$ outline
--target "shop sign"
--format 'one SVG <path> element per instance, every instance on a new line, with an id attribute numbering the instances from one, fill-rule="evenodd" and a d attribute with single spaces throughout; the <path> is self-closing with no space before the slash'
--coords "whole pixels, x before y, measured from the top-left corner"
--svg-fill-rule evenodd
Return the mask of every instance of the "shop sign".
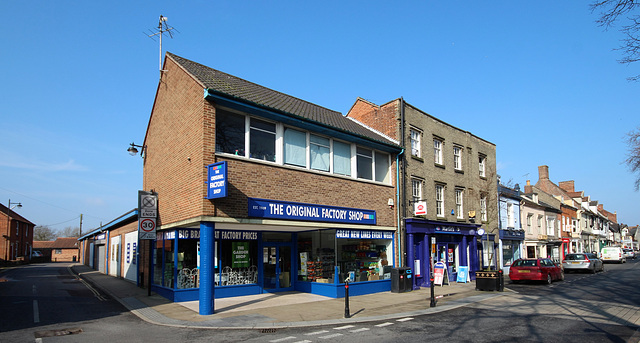
<path id="1" fill-rule="evenodd" d="M 415 203 L 414 204 L 414 215 L 418 216 L 421 215 L 427 215 L 427 205 L 426 201 L 419 201 Z"/>
<path id="2" fill-rule="evenodd" d="M 258 232 L 252 231 L 237 231 L 219 230 L 215 230 L 214 237 L 215 235 L 215 239 L 230 240 L 258 240 Z"/>
<path id="3" fill-rule="evenodd" d="M 277 219 L 340 223 L 376 225 L 376 211 L 372 210 L 338 207 L 312 204 L 288 202 L 283 201 L 248 198 L 248 213 L 250 217 Z"/>
<path id="4" fill-rule="evenodd" d="M 96 235 L 94 239 L 97 240 L 102 240 L 106 239 L 106 235 L 105 233 L 101 233 L 101 234 Z"/>
<path id="5" fill-rule="evenodd" d="M 207 199 L 211 199 L 222 198 L 227 196 L 227 161 L 215 163 L 208 166 L 207 191 Z"/>
<path id="6" fill-rule="evenodd" d="M 436 233 L 437 232 L 455 233 L 459 234 L 461 233 L 461 229 L 459 227 L 447 226 L 439 226 L 435 228 Z"/>
<path id="7" fill-rule="evenodd" d="M 249 249 L 249 242 L 232 242 L 232 268 L 244 268 L 249 267 L 250 262 L 249 260 L 250 256 Z"/>
<path id="8" fill-rule="evenodd" d="M 364 230 L 342 230 L 338 229 L 336 232 L 336 238 L 349 239 L 393 239 L 393 233 L 384 231 Z"/>

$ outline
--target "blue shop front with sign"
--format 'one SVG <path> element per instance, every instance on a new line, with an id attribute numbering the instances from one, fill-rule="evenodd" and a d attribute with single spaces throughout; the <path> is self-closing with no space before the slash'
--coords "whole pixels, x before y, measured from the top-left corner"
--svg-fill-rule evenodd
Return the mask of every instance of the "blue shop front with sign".
<path id="1" fill-rule="evenodd" d="M 178 228 L 159 231 L 154 242 L 153 261 L 153 286 L 152 290 L 174 301 L 185 301 L 198 300 L 287 291 L 300 291 L 337 298 L 344 296 L 345 280 L 349 279 L 350 295 L 367 294 L 390 290 L 393 259 L 394 228 L 376 226 L 376 212 L 372 210 L 254 198 L 248 198 L 247 207 L 249 219 L 201 222 L 199 228 Z M 220 182 L 223 178 L 217 178 L 212 182 Z"/>
<path id="2" fill-rule="evenodd" d="M 430 286 L 431 253 L 434 255 L 434 264 L 439 262 L 445 266 L 446 276 L 450 282 L 456 282 L 459 270 L 469 275 L 470 280 L 474 280 L 479 265 L 477 244 L 480 225 L 463 223 L 441 222 L 415 218 L 410 218 L 405 220 L 407 236 L 407 264 L 414 272 L 413 289 Z"/>

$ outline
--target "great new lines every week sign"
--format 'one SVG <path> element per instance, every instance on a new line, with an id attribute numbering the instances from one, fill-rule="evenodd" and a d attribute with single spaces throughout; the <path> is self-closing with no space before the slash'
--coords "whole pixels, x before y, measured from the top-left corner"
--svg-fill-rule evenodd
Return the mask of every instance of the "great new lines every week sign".
<path id="1" fill-rule="evenodd" d="M 311 204 L 288 202 L 273 200 L 250 198 L 248 200 L 248 212 L 250 217 L 278 219 L 327 222 L 376 225 L 376 212 L 372 210 L 348 208 Z"/>

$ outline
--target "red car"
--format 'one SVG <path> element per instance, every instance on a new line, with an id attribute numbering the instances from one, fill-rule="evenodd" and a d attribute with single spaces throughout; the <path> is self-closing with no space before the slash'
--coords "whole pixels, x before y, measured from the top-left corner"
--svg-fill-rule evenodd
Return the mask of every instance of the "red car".
<path id="1" fill-rule="evenodd" d="M 522 281 L 546 281 L 546 283 L 550 284 L 554 281 L 559 280 L 564 280 L 564 272 L 562 266 L 555 263 L 547 258 L 538 258 L 536 259 L 519 259 L 513 262 L 514 263 L 510 266 L 509 277 L 512 282 L 516 283 Z"/>

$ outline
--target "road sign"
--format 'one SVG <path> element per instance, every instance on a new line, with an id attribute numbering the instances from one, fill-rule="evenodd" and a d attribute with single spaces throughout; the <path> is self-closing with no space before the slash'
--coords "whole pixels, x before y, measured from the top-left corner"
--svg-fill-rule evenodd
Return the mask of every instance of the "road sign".
<path id="1" fill-rule="evenodd" d="M 139 221 L 139 229 L 138 231 L 140 240 L 141 239 L 155 239 L 156 237 L 156 219 L 154 218 L 141 218 Z"/>
<path id="2" fill-rule="evenodd" d="M 139 216 L 143 218 L 157 218 L 157 195 L 141 191 L 139 194 Z"/>

